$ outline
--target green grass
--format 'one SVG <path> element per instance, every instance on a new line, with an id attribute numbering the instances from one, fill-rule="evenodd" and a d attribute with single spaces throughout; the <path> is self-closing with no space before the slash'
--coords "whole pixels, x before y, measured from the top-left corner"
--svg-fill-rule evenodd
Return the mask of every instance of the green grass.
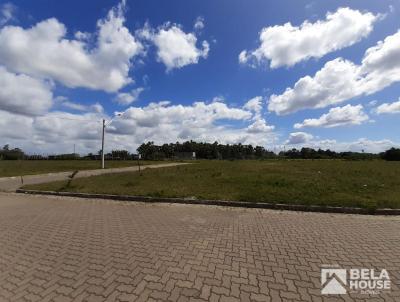
<path id="1" fill-rule="evenodd" d="M 370 161 L 310 160 L 272 161 L 203 161 L 190 165 L 148 170 L 143 171 L 142 176 L 135 172 L 96 176 L 88 178 L 73 180 L 72 184 L 67 191 L 94 193 L 119 194 L 139 195 L 161 197 L 195 197 L 199 199 L 215 199 L 300 204 L 311 204 L 337 206 L 355 206 L 369 208 L 400 208 L 400 162 Z M 58 190 L 66 185 L 64 181 L 26 187 L 29 189 L 48 190 Z"/>
<path id="2" fill-rule="evenodd" d="M 97 169 L 101 168 L 101 162 L 92 160 L 14 160 L 0 160 L 0 177 L 4 177 L 37 174 L 66 171 L 85 170 Z M 106 168 L 114 168 L 132 166 L 137 165 L 137 161 L 105 161 Z M 147 161 L 141 161 L 141 164 L 146 164 L 159 163 L 161 162 Z"/>

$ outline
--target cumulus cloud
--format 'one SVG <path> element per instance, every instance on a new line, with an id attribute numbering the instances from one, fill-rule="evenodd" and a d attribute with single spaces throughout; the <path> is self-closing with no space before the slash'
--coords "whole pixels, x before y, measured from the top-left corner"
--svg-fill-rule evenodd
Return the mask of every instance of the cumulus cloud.
<path id="1" fill-rule="evenodd" d="M 375 112 L 378 114 L 393 114 L 400 113 L 400 98 L 399 101 L 391 103 L 384 103 L 379 106 L 375 109 Z"/>
<path id="2" fill-rule="evenodd" d="M 0 140 L 3 144 L 8 143 L 14 146 L 20 147 L 31 153 L 40 153 L 69 152 L 73 152 L 73 145 L 76 144 L 77 150 L 81 152 L 96 152 L 100 149 L 101 129 L 101 119 L 103 115 L 96 113 L 90 113 L 76 114 L 61 112 L 51 112 L 41 116 L 33 117 L 18 115 L 8 112 L 0 110 Z"/>
<path id="3" fill-rule="evenodd" d="M 250 133 L 267 133 L 272 131 L 276 128 L 272 125 L 268 125 L 266 121 L 262 116 L 263 106 L 262 107 L 263 101 L 263 97 L 259 96 L 256 96 L 249 100 L 244 104 L 243 109 L 248 110 L 253 113 L 253 123 L 247 127 L 247 132 Z"/>
<path id="4" fill-rule="evenodd" d="M 391 148 L 396 147 L 394 148 L 399 148 L 400 144 L 397 142 L 392 142 L 394 141 L 388 139 L 376 140 L 372 140 L 365 138 L 361 138 L 353 142 L 347 143 L 339 143 L 338 146 L 340 150 L 345 151 L 349 150 L 353 151 L 357 151 L 359 152 L 364 150 L 366 152 L 377 153 L 382 152 Z"/>
<path id="5" fill-rule="evenodd" d="M 292 66 L 301 61 L 313 58 L 319 58 L 329 53 L 352 45 L 369 35 L 378 16 L 368 12 L 362 12 L 348 8 L 339 8 L 335 13 L 327 12 L 325 20 L 319 20 L 313 23 L 307 20 L 303 22 L 300 26 L 294 26 L 289 22 L 283 25 L 279 25 L 263 28 L 259 37 L 261 45 L 256 50 L 250 51 L 245 50 L 240 53 L 239 58 L 239 63 L 253 63 L 270 62 L 270 68 L 276 68 L 282 66 Z"/>
<path id="6" fill-rule="evenodd" d="M 18 147 L 25 142 L 25 140 L 31 144 L 32 142 L 28 139 L 32 137 L 32 125 L 33 117 L 24 115 L 19 115 L 0 109 L 0 141 L 2 145 L 4 145 L 13 141 L 17 141 Z"/>
<path id="7" fill-rule="evenodd" d="M 269 126 L 265 120 L 266 119 L 258 118 L 256 121 L 247 127 L 247 132 L 252 133 L 267 133 L 273 131 L 275 127 L 271 125 L 270 124 Z"/>
<path id="8" fill-rule="evenodd" d="M 296 123 L 293 128 L 300 129 L 306 127 L 324 127 L 329 128 L 341 126 L 352 125 L 359 125 L 368 120 L 369 119 L 368 115 L 364 113 L 362 105 L 358 105 L 354 106 L 350 105 L 347 105 L 343 107 L 339 107 L 331 108 L 328 113 L 324 114 L 319 118 L 315 119 L 306 119 L 301 123 Z"/>
<path id="9" fill-rule="evenodd" d="M 66 38 L 67 30 L 64 24 L 53 18 L 42 21 L 30 28 L 24 28 L 17 26 L 6 26 L 0 29 L 0 63 L 7 67 L 11 71 L 25 74 L 36 77 L 55 80 L 70 88 L 81 87 L 114 92 L 133 81 L 128 74 L 133 58 L 143 52 L 143 46 L 135 38 L 124 25 L 124 1 L 121 4 L 110 10 L 106 18 L 98 21 L 97 26 L 98 30 L 95 34 L 97 40 L 94 47 L 82 37 L 88 34 L 78 34 L 76 40 Z"/>
<path id="10" fill-rule="evenodd" d="M 217 120 L 225 119 L 236 120 L 248 120 L 252 118 L 252 113 L 241 108 L 233 108 L 224 103 L 218 102 L 207 104 L 203 102 L 196 102 L 192 105 L 188 106 L 180 105 L 172 105 L 168 102 L 164 101 L 165 102 L 151 103 L 143 108 L 139 107 L 131 107 L 126 110 L 124 116 L 125 119 L 132 119 L 138 125 L 142 127 L 148 127 L 152 128 L 167 124 L 177 124 L 181 126 L 183 122 L 194 127 L 204 127 L 210 125 Z"/>
<path id="11" fill-rule="evenodd" d="M 104 109 L 102 105 L 98 103 L 97 103 L 90 105 L 86 105 L 70 101 L 67 97 L 59 96 L 55 98 L 55 102 L 60 104 L 62 107 L 70 109 L 77 111 L 86 112 L 103 113 Z"/>
<path id="12" fill-rule="evenodd" d="M 285 144 L 294 145 L 307 143 L 313 139 L 313 135 L 310 134 L 305 132 L 293 132 L 295 133 L 290 133 L 288 138 Z"/>
<path id="13" fill-rule="evenodd" d="M 17 7 L 13 4 L 9 2 L 8 2 L 1 5 L 0 10 L 0 26 L 3 26 L 10 21 L 15 20 L 15 12 L 17 11 Z"/>
<path id="14" fill-rule="evenodd" d="M 34 140 L 38 143 L 46 143 L 51 144 L 58 143 L 64 140 L 96 140 L 100 139 L 101 121 L 101 115 L 94 113 L 74 114 L 63 112 L 50 112 L 44 116 L 36 117 L 33 121 L 32 126 L 34 130 Z"/>
<path id="15" fill-rule="evenodd" d="M 391 36 L 386 37 L 384 41 L 378 42 L 376 46 L 367 49 L 360 65 L 357 65 L 350 61 L 338 58 L 328 62 L 313 77 L 309 76 L 305 76 L 297 81 L 293 88 L 287 88 L 283 94 L 279 95 L 274 94 L 270 97 L 269 102 L 268 109 L 280 115 L 292 113 L 307 108 L 321 108 L 340 103 L 357 96 L 365 95 L 369 95 L 385 88 L 396 82 L 400 81 L 400 30 Z"/>
<path id="16" fill-rule="evenodd" d="M 204 18 L 200 16 L 198 17 L 197 17 L 195 22 L 194 25 L 194 29 L 197 30 L 201 30 L 205 27 L 204 22 Z"/>
<path id="17" fill-rule="evenodd" d="M 223 102 L 225 101 L 225 97 L 221 95 L 213 97 L 212 102 Z"/>
<path id="18" fill-rule="evenodd" d="M 114 98 L 114 102 L 115 102 L 121 105 L 129 105 L 137 100 L 142 92 L 144 91 L 144 88 L 143 87 L 139 87 L 135 89 L 134 89 L 129 92 L 124 92 L 118 93 L 116 97 Z"/>
<path id="19" fill-rule="evenodd" d="M 243 108 L 254 112 L 256 113 L 256 116 L 258 116 L 261 114 L 262 108 L 263 99 L 261 96 L 257 96 L 251 99 L 246 102 Z"/>
<path id="20" fill-rule="evenodd" d="M 307 147 L 315 149 L 333 150 L 339 152 L 348 152 L 346 151 L 377 153 L 382 152 L 389 149 L 393 147 L 398 148 L 400 147 L 400 142 L 395 142 L 389 139 L 372 140 L 365 138 L 360 138 L 350 142 L 333 140 L 331 139 L 314 139 L 316 138 L 300 143 L 286 145 L 286 147 L 300 149 L 303 147 Z"/>
<path id="21" fill-rule="evenodd" d="M 106 129 L 106 150 L 119 149 L 125 149 L 134 152 L 141 143 L 147 141 L 153 141 L 159 144 L 167 142 L 182 141 L 191 139 L 201 141 L 227 143 L 240 143 L 258 145 L 272 148 L 278 144 L 277 135 L 273 132 L 273 127 L 264 122 L 253 121 L 254 113 L 242 107 L 231 107 L 225 104 L 197 102 L 190 105 L 173 105 L 168 102 L 157 102 L 144 107 L 130 107 L 124 115 L 115 119 Z M 102 113 L 93 112 L 69 113 L 56 111 L 37 117 L 20 115 L 0 110 L 0 144 L 9 144 L 20 147 L 32 153 L 52 153 L 73 151 L 73 145 L 76 144 L 76 150 L 81 153 L 96 152 L 101 148 L 101 120 L 112 118 Z M 328 139 L 322 140 L 304 132 L 290 133 L 289 139 L 285 143 L 287 147 L 307 147 L 329 149 L 339 151 L 350 151 L 380 152 L 400 145 L 388 139 L 374 141 L 363 138 L 350 142 L 340 142 Z M 242 127 L 221 125 L 220 121 L 227 119 L 235 120 L 248 125 Z"/>
<path id="22" fill-rule="evenodd" d="M 86 106 L 82 104 L 76 103 L 70 101 L 66 101 L 62 103 L 62 105 L 63 107 L 78 111 L 87 111 L 87 107 Z"/>
<path id="23" fill-rule="evenodd" d="M 155 30 L 151 28 L 147 25 L 140 33 L 142 37 L 153 42 L 157 49 L 157 59 L 165 65 L 168 71 L 186 66 L 192 64 L 197 64 L 200 58 L 207 58 L 210 48 L 208 42 L 204 40 L 199 48 L 197 45 L 197 38 L 195 33 L 185 33 L 182 29 L 180 25 L 168 23 L 167 23 Z"/>
<path id="24" fill-rule="evenodd" d="M 51 107 L 53 96 L 51 90 L 52 88 L 50 84 L 44 81 L 33 78 L 23 74 L 15 74 L 7 70 L 2 66 L 0 66 L 0 110 L 2 110 L 25 115 L 39 115 L 45 113 Z"/>
<path id="25" fill-rule="evenodd" d="M 254 119 L 255 112 L 242 107 L 234 107 L 221 102 L 206 103 L 198 102 L 188 105 L 174 105 L 167 101 L 163 101 L 142 107 L 131 107 L 126 110 L 123 115 L 117 118 L 107 127 L 106 142 L 107 150 L 118 148 L 133 151 L 142 143 L 146 141 L 153 141 L 159 144 L 193 139 L 199 141 L 230 143 L 241 143 L 266 146 L 273 145 L 277 138 L 273 131 L 274 127 L 270 125 L 262 118 Z M 101 120 L 111 118 L 103 113 L 94 111 L 86 112 L 70 113 L 55 111 L 36 117 L 23 117 L 13 129 L 0 129 L 0 143 L 10 143 L 14 145 L 23 147 L 32 152 L 56 152 L 62 150 L 68 150 L 74 143 L 80 152 L 96 152 L 100 149 L 101 131 Z M 15 114 L 0 111 L 0 126 L 8 120 L 17 119 Z M 232 121 L 232 124 L 226 123 L 222 124 L 221 121 Z M 23 128 L 29 129 L 24 133 Z M 20 137 L 15 137 L 17 132 Z M 66 99 L 60 100 L 66 102 Z"/>
<path id="26" fill-rule="evenodd" d="M 180 141 L 189 139 L 212 142 L 216 141 L 228 143 L 244 143 L 263 144 L 272 143 L 276 137 L 273 131 L 273 126 L 269 126 L 264 120 L 258 120 L 245 127 L 236 127 L 224 126 L 218 121 L 225 120 L 240 121 L 248 123 L 253 119 L 255 113 L 244 108 L 231 107 L 224 103 L 220 102 L 213 102 L 208 104 L 203 102 L 196 102 L 191 105 L 173 105 L 168 102 L 160 102 L 158 103 L 151 103 L 145 107 L 132 107 L 125 111 L 125 114 L 115 122 L 115 132 L 127 133 L 135 133 L 135 137 L 142 141 L 147 140 L 151 140 L 159 143 L 163 143 L 173 141 Z"/>

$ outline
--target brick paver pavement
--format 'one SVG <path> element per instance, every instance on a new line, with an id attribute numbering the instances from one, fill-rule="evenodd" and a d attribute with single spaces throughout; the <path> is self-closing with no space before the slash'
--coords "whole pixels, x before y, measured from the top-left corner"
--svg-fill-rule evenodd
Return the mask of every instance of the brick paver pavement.
<path id="1" fill-rule="evenodd" d="M 392 283 L 392 290 L 372 297 L 371 301 L 400 301 L 399 281 L 400 277 L 400 217 L 359 216 L 353 215 L 308 213 L 186 205 L 148 204 L 97 200 L 0 194 L 0 301 L 252 301 L 364 301 L 371 297 L 362 295 L 320 296 L 320 266 L 326 264 L 337 264 L 344 268 L 357 267 L 388 269 Z"/>

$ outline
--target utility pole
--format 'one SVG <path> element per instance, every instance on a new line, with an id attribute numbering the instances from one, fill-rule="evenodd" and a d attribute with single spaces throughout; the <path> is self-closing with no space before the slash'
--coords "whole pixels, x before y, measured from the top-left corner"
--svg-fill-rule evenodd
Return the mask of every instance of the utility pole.
<path id="1" fill-rule="evenodd" d="M 105 131 L 106 124 L 105 123 L 105 119 L 103 119 L 102 134 L 102 149 L 101 153 L 102 167 L 103 170 L 105 168 L 104 155 L 104 147 Z"/>
<path id="2" fill-rule="evenodd" d="M 141 155 L 139 152 L 138 157 L 137 161 L 138 159 L 138 165 L 139 173 L 141 176 L 141 168 L 140 163 Z"/>

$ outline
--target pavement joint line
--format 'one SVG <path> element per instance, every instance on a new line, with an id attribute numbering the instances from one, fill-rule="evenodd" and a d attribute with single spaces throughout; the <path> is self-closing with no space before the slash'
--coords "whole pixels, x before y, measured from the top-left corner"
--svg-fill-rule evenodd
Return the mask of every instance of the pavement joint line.
<path id="1" fill-rule="evenodd" d="M 279 210 L 311 212 L 332 213 L 370 215 L 400 215 L 400 209 L 379 208 L 377 209 L 360 208 L 356 207 L 336 207 L 330 206 L 308 205 L 283 204 L 279 203 L 251 202 L 238 201 L 218 200 L 193 199 L 187 198 L 168 198 L 144 196 L 124 195 L 101 194 L 89 193 L 67 192 L 47 191 L 31 190 L 17 189 L 16 193 L 39 195 L 66 196 L 68 197 L 106 199 L 111 200 L 126 201 L 150 203 L 167 203 L 190 204 L 222 206 L 252 208 L 258 208 Z"/>

